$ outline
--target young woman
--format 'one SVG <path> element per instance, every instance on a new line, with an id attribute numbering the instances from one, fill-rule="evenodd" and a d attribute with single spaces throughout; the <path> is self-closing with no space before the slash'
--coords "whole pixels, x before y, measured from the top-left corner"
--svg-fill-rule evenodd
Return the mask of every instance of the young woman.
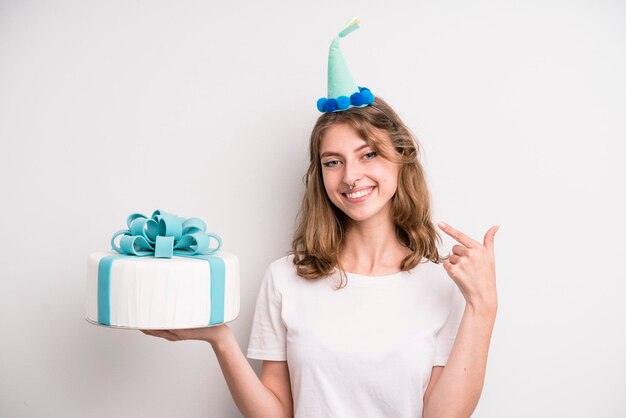
<path id="1" fill-rule="evenodd" d="M 440 238 L 431 222 L 430 198 L 419 157 L 419 144 L 391 107 L 378 97 L 369 105 L 321 115 L 312 131 L 310 146 L 310 166 L 305 178 L 305 192 L 291 254 L 272 263 L 265 273 L 257 303 L 247 357 L 263 360 L 260 378 L 255 374 L 227 325 L 201 329 L 144 332 L 173 341 L 195 339 L 211 343 L 236 405 L 245 417 L 470 417 L 478 402 L 483 386 L 489 345 L 497 309 L 494 248 L 495 226 L 488 230 L 482 243 L 443 223 L 439 228 L 459 242 L 448 257 L 440 258 L 436 245 Z"/>

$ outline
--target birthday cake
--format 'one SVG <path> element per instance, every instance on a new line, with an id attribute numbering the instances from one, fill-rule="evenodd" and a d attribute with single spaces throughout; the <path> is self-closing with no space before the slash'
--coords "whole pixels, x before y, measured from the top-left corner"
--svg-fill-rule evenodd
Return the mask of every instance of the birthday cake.
<path id="1" fill-rule="evenodd" d="M 127 221 L 128 229 L 116 232 L 111 241 L 112 251 L 90 253 L 87 269 L 87 295 L 86 320 L 104 326 L 135 329 L 175 329 L 214 326 L 234 320 L 238 316 L 240 304 L 239 262 L 235 255 L 220 250 L 222 240 L 215 234 L 205 232 L 207 226 L 198 218 L 186 219 L 158 210 L 149 218 L 141 214 L 131 214 Z M 211 247 L 210 242 L 217 243 Z"/>

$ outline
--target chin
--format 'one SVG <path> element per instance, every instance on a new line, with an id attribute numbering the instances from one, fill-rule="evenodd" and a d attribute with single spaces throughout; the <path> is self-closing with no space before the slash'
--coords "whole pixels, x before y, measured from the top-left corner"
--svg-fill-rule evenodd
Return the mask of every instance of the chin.
<path id="1" fill-rule="evenodd" d="M 347 216 L 354 222 L 362 222 L 381 217 L 386 216 L 391 216 L 390 214 L 388 215 L 385 212 L 383 207 L 378 210 L 370 211 L 355 211 L 345 210 L 341 209 L 343 213 Z"/>

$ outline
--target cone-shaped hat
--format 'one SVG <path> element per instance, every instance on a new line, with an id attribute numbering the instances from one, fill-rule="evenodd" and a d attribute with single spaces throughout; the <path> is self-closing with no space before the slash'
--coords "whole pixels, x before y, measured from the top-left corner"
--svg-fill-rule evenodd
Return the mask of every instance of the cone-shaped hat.
<path id="1" fill-rule="evenodd" d="M 333 112 L 345 110 L 351 107 L 361 107 L 369 105 L 374 102 L 374 96 L 366 87 L 358 87 L 353 78 L 341 51 L 340 44 L 340 40 L 358 28 L 360 23 L 358 19 L 353 18 L 333 40 L 330 47 L 328 59 L 328 97 L 317 100 L 317 107 L 320 112 Z"/>

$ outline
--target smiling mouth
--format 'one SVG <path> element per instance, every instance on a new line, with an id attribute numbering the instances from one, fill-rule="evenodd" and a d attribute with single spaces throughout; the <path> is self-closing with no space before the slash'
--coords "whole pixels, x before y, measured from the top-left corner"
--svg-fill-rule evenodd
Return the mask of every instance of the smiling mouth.
<path id="1" fill-rule="evenodd" d="M 344 193 L 345 196 L 350 199 L 357 199 L 368 195 L 373 191 L 374 187 L 370 187 L 368 188 L 353 192 L 348 192 Z"/>

